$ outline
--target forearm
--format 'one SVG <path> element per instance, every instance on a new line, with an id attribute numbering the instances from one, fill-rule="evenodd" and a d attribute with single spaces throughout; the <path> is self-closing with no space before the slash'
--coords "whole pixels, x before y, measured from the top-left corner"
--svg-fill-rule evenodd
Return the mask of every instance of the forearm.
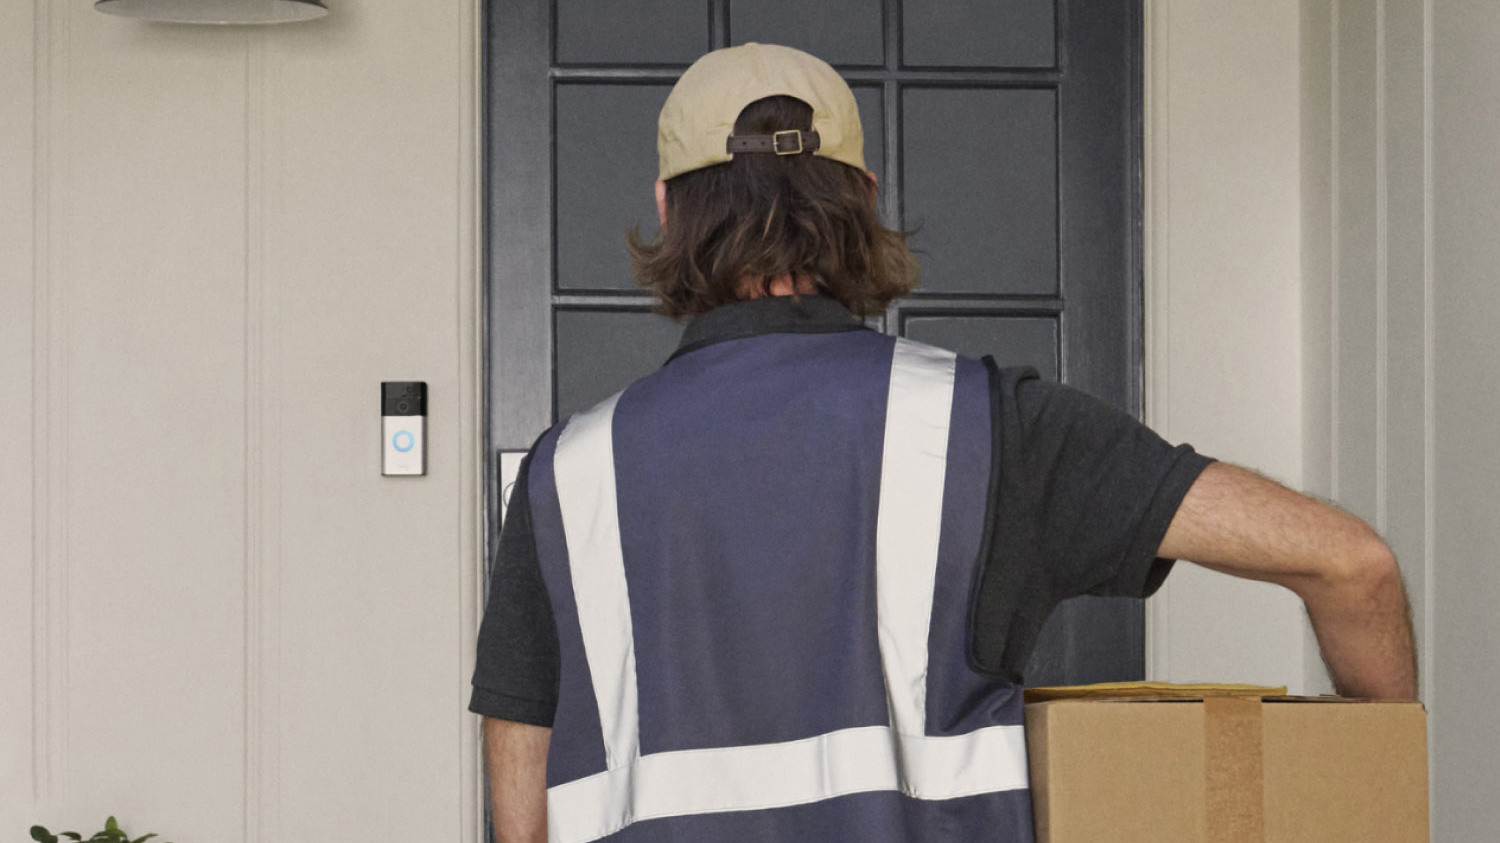
<path id="1" fill-rule="evenodd" d="M 1365 563 L 1356 573 L 1337 580 L 1310 584 L 1298 590 L 1304 600 L 1325 663 L 1338 693 L 1343 696 L 1377 699 L 1417 699 L 1417 671 L 1410 608 L 1395 560 L 1387 555 Z"/>
<path id="2" fill-rule="evenodd" d="M 1296 593 L 1306 604 L 1323 656 L 1340 694 L 1368 698 L 1416 699 L 1416 671 L 1409 608 L 1396 562 L 1388 546 L 1364 521 L 1336 507 L 1298 493 L 1252 471 L 1220 462 L 1207 467 L 1186 495 L 1161 544 L 1159 555 L 1188 560 L 1223 573 L 1280 584 Z"/>
<path id="3" fill-rule="evenodd" d="M 547 836 L 545 771 L 550 729 L 485 717 L 483 723 L 495 843 L 545 843 Z"/>

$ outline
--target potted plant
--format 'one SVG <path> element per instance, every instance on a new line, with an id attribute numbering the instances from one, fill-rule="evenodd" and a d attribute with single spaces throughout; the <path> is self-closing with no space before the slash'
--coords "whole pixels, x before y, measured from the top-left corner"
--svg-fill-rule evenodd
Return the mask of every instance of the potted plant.
<path id="1" fill-rule="evenodd" d="M 87 841 L 87 843 L 142 843 L 150 838 L 159 836 L 152 833 L 133 839 L 119 826 L 114 816 L 108 816 L 104 829 L 87 838 L 75 831 L 64 831 L 54 834 L 41 825 L 32 825 L 30 832 L 32 839 L 41 843 L 58 843 L 60 838 L 66 838 L 72 841 Z"/>

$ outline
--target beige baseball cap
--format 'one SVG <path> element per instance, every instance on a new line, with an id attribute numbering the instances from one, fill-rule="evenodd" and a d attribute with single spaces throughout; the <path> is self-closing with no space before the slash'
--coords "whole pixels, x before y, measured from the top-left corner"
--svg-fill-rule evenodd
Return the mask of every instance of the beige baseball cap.
<path id="1" fill-rule="evenodd" d="M 663 105 L 658 124 L 659 179 L 665 180 L 689 171 L 730 161 L 736 152 L 794 154 L 807 151 L 864 170 L 863 135 L 856 101 L 847 83 L 825 62 L 805 52 L 784 46 L 752 42 L 704 54 L 683 73 Z M 779 95 L 793 96 L 812 106 L 813 115 L 811 131 L 790 130 L 762 136 L 730 139 L 734 125 L 744 107 L 759 99 Z"/>

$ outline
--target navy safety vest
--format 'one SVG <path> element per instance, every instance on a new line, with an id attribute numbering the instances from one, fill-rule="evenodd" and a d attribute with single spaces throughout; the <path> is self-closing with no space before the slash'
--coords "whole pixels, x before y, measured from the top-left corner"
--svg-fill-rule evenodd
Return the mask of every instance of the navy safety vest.
<path id="1" fill-rule="evenodd" d="M 731 339 L 694 349 L 544 434 L 536 446 L 527 477 L 538 558 L 557 624 L 561 674 L 547 769 L 549 841 L 817 841 L 864 843 L 983 840 L 1028 843 L 1033 839 L 1020 686 L 973 669 L 966 655 L 971 593 L 981 561 L 991 448 L 988 378 L 984 363 L 928 345 L 862 329 L 829 333 L 769 333 Z"/>

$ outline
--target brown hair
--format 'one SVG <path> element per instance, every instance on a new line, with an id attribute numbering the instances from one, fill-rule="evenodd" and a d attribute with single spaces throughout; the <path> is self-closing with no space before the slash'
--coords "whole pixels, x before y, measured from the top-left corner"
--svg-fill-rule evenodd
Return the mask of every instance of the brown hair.
<path id="1" fill-rule="evenodd" d="M 740 298 L 740 279 L 755 279 L 765 296 L 774 277 L 790 274 L 807 276 L 820 291 L 861 316 L 881 312 L 891 300 L 907 295 L 918 283 L 918 263 L 905 242 L 912 232 L 888 230 L 877 218 L 874 187 L 862 170 L 808 153 L 781 156 L 767 153 L 737 154 L 732 161 L 684 173 L 666 181 L 668 223 L 659 240 L 646 243 L 635 226 L 626 235 L 636 283 L 658 297 L 656 311 L 674 319 L 697 314 Z M 741 112 L 733 129 L 736 135 L 765 134 L 784 129 L 811 128 L 812 108 L 790 96 L 776 96 L 754 101 Z"/>

